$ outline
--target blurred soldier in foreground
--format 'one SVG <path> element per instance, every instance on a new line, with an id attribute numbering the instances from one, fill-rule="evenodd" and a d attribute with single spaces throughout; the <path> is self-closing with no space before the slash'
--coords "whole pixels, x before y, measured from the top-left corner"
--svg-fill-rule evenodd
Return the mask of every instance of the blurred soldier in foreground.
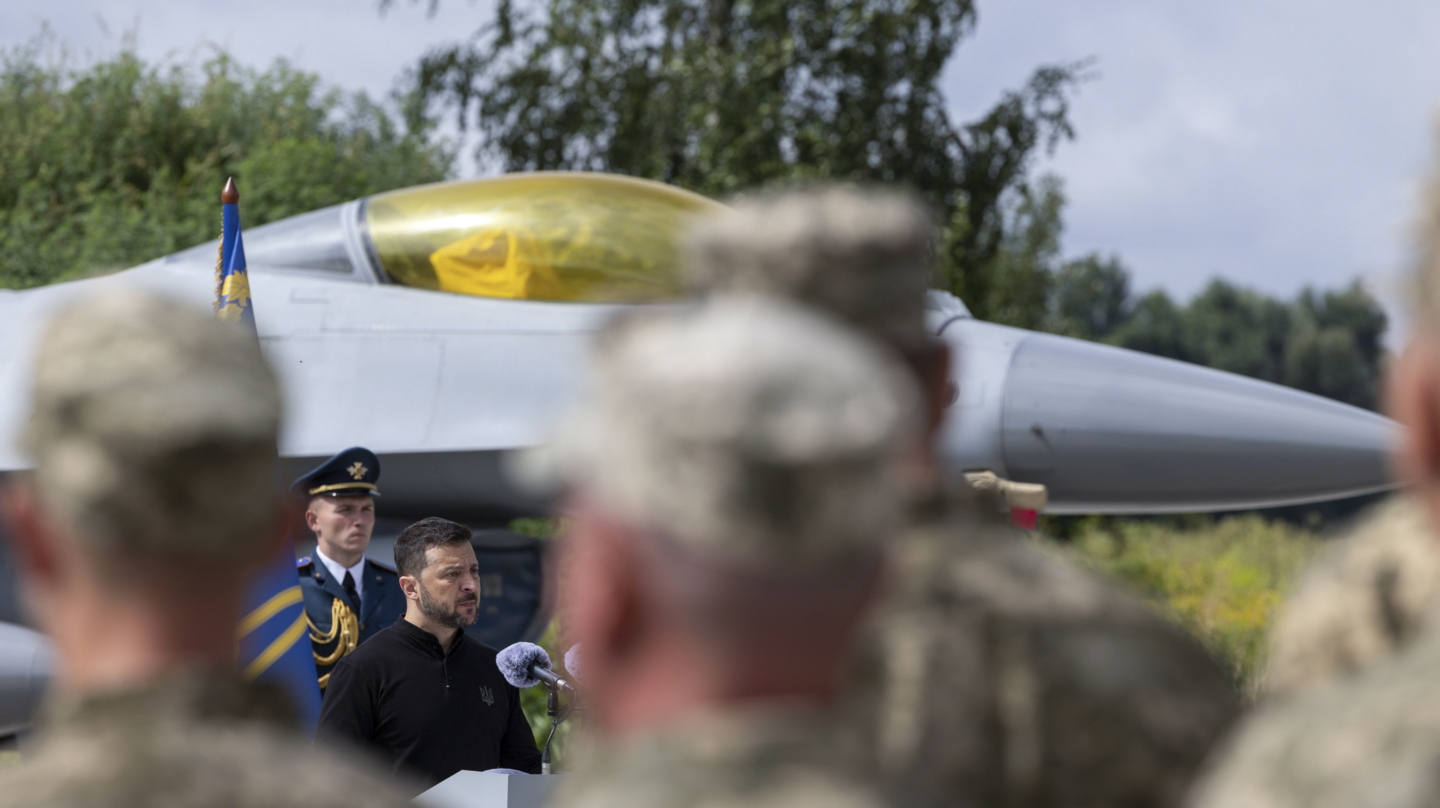
<path id="1" fill-rule="evenodd" d="M 564 784 L 556 805 L 564 808 L 793 805 L 842 807 L 874 805 L 871 793 L 838 772 L 831 708 L 841 689 L 846 656 L 880 576 L 882 547 L 900 520 L 898 456 L 913 440 L 914 392 L 871 346 L 797 308 L 757 299 L 716 299 L 696 311 L 634 317 L 601 336 L 594 395 L 557 438 L 552 453 L 573 488 L 567 512 L 567 632 L 585 648 L 584 692 L 597 753 Z"/>
<path id="2" fill-rule="evenodd" d="M 281 691 L 240 681 L 236 668 L 236 635 L 246 574 L 280 546 L 285 524 L 276 476 L 276 442 L 281 410 L 278 386 L 253 337 L 185 304 L 136 292 L 112 291 L 61 310 L 44 334 L 35 360 L 33 406 L 22 440 L 35 471 L 7 489 L 3 502 L 25 595 L 36 622 L 54 639 L 59 671 L 34 747 L 20 765 L 0 772 L 0 806 L 333 806 L 401 806 L 386 786 L 311 748 L 293 725 L 289 703 Z"/>
<path id="3" fill-rule="evenodd" d="M 1312 632 L 1317 650 L 1332 642 L 1330 651 L 1287 660 L 1295 669 L 1279 668 L 1288 697 L 1275 699 L 1247 720 L 1196 792 L 1195 804 L 1204 808 L 1249 808 L 1253 806 L 1328 806 L 1405 808 L 1440 805 L 1440 630 L 1433 593 L 1440 512 L 1440 174 L 1432 175 L 1413 295 L 1416 306 L 1411 342 L 1389 372 L 1389 407 L 1408 430 L 1396 463 L 1411 489 L 1309 575 L 1281 626 L 1293 630 L 1309 617 L 1327 630 Z M 1315 599 L 1328 588 L 1342 603 L 1333 605 Z M 1317 671 L 1308 678 L 1300 663 L 1308 660 Z M 1333 611 L 1338 604 L 1358 612 L 1347 616 Z"/>
<path id="4" fill-rule="evenodd" d="M 785 296 L 824 312 L 886 347 L 916 373 L 929 409 L 924 440 L 915 447 L 912 468 L 926 493 L 902 542 L 894 590 L 875 622 L 854 699 L 870 765 L 907 803 L 920 805 L 1165 806 L 1178 804 L 1206 754 L 1239 711 L 1231 676 L 1214 658 L 1176 627 L 1066 558 L 1044 549 L 1010 526 L 1001 494 L 1013 486 L 986 474 L 987 492 L 944 479 L 935 446 L 946 408 L 952 399 L 948 349 L 925 329 L 923 299 L 932 277 L 934 231 L 926 214 L 906 196 L 835 189 L 794 193 L 742 203 L 734 215 L 714 217 L 694 233 L 690 266 L 693 282 L 702 289 Z"/>
<path id="5" fill-rule="evenodd" d="M 1398 653 L 1419 635 L 1440 589 L 1440 546 L 1423 505 L 1410 495 L 1402 492 L 1367 513 L 1349 534 L 1328 544 L 1301 576 L 1277 615 L 1271 633 L 1269 658 L 1261 686 L 1267 698 L 1301 692 L 1332 679 L 1349 677 Z"/>

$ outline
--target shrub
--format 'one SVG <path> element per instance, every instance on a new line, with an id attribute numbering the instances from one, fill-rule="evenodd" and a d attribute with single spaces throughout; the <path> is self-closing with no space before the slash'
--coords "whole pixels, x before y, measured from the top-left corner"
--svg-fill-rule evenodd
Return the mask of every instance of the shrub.
<path id="1" fill-rule="evenodd" d="M 1317 545 L 1316 535 L 1288 525 L 1252 515 L 1228 518 L 1185 530 L 1161 521 L 1095 521 L 1081 528 L 1071 546 L 1086 565 L 1113 576 L 1134 589 L 1201 640 L 1229 664 L 1241 689 L 1250 695 L 1263 665 L 1268 632 L 1274 611 L 1292 580 Z"/>

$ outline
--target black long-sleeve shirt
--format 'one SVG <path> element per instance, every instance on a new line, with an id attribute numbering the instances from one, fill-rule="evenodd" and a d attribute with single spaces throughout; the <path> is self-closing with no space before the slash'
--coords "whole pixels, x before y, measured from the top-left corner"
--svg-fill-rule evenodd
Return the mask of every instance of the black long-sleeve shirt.
<path id="1" fill-rule="evenodd" d="M 497 650 L 460 634 L 446 654 L 436 636 L 402 619 L 378 633 L 336 664 L 325 693 L 319 724 L 320 737 L 370 748 L 392 764 L 392 774 L 405 778 L 421 777 L 433 786 L 461 770 L 479 771 L 501 767 L 539 774 L 541 757 L 520 705 L 519 690 L 506 683 L 496 664 Z"/>

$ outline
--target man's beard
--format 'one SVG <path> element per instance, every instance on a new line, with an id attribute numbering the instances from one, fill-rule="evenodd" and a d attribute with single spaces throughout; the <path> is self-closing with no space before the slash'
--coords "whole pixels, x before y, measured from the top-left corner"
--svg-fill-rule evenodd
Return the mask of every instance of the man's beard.
<path id="1" fill-rule="evenodd" d="M 432 597 L 426 588 L 417 580 L 417 585 L 420 595 L 419 604 L 423 614 L 429 619 L 441 625 L 452 628 L 463 628 L 474 623 L 478 615 L 478 594 L 476 598 L 477 607 L 475 616 L 467 618 L 462 616 L 458 611 L 458 603 L 453 605 L 442 603 Z"/>

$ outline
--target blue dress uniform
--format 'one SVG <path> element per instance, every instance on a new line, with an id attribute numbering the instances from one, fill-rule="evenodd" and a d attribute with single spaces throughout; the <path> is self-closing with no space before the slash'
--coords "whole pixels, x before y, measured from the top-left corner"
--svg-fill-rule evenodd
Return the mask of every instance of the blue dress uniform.
<path id="1" fill-rule="evenodd" d="M 307 557 L 298 560 L 297 566 L 320 688 L 325 689 L 334 664 L 377 632 L 393 624 L 406 610 L 406 600 L 399 584 L 399 575 L 394 568 L 369 558 L 365 558 L 359 599 L 352 597 L 324 564 Z M 295 481 L 291 490 L 307 496 L 378 496 L 379 460 L 371 451 L 357 447 L 342 451 Z"/>

